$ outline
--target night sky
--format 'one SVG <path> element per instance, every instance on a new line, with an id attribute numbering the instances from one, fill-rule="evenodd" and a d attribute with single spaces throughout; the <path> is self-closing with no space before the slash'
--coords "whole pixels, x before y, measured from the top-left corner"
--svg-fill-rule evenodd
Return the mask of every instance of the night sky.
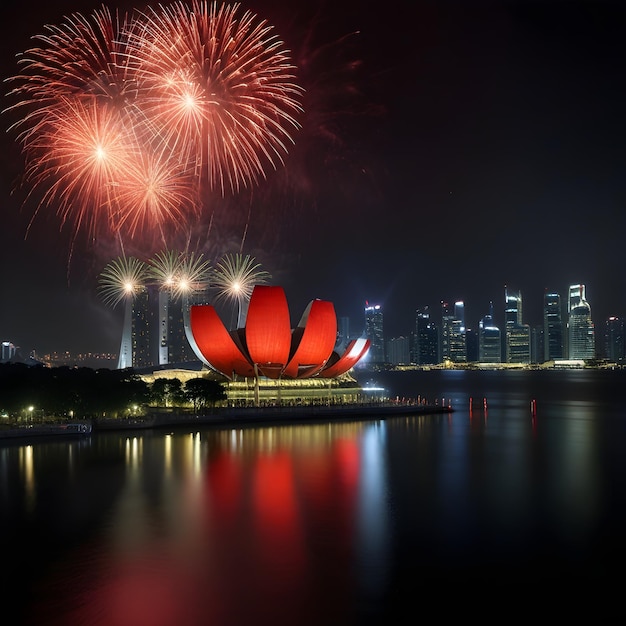
<path id="1" fill-rule="evenodd" d="M 305 93 L 303 123 L 284 166 L 250 191 L 227 197 L 206 197 L 205 212 L 213 226 L 193 225 L 192 245 L 211 259 L 227 252 L 251 253 L 286 291 L 294 326 L 311 298 L 332 300 L 339 316 L 350 315 L 353 332 L 361 329 L 365 300 L 384 306 L 386 337 L 406 335 L 414 328 L 415 309 L 428 305 L 436 316 L 440 301 L 465 300 L 467 325 L 475 328 L 493 300 L 497 322 L 502 318 L 505 285 L 522 291 L 524 323 L 540 324 L 544 289 L 557 290 L 565 297 L 569 284 L 584 283 L 597 330 L 609 315 L 626 315 L 624 272 L 626 169 L 626 2 L 512 2 L 389 1 L 375 5 L 354 0 L 300 2 L 256 0 L 241 4 L 269 21 L 292 54 Z M 24 203 L 25 190 L 11 192 L 24 167 L 14 133 L 1 133 L 1 271 L 0 340 L 11 340 L 25 351 L 119 351 L 122 311 L 105 305 L 97 292 L 98 273 L 120 252 L 105 238 L 90 242 L 62 224 L 52 207 L 39 211 L 26 234 L 33 207 Z M 73 12 L 87 14 L 102 3 L 83 0 L 27 3 L 5 0 L 0 8 L 2 79 L 17 73 L 15 55 L 31 46 L 29 38 Z M 135 253 L 149 256 L 153 251 L 138 238 Z M 144 5 L 106 3 L 111 9 Z M 173 234 L 169 247 L 182 246 Z M 5 130 L 11 115 L 0 116 Z"/>

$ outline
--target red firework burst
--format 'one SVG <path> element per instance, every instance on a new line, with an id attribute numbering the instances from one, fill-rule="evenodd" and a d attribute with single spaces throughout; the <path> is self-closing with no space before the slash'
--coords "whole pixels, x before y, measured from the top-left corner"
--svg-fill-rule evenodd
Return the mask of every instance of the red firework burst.
<path id="1" fill-rule="evenodd" d="M 133 237 L 147 230 L 177 228 L 200 211 L 202 189 L 233 191 L 258 182 L 268 167 L 276 168 L 282 161 L 298 125 L 302 89 L 296 84 L 288 53 L 269 25 L 249 12 L 240 13 L 238 4 L 221 6 L 200 0 L 180 2 L 114 18 L 106 7 L 86 17 L 74 13 L 59 26 L 46 26 L 47 34 L 34 37 L 40 45 L 25 52 L 18 61 L 22 72 L 10 79 L 17 102 L 7 110 L 17 110 L 22 116 L 14 126 L 26 160 L 25 180 L 44 196 L 40 206 L 55 206 L 63 222 L 72 222 L 76 232 L 86 228 L 92 236 L 104 230 Z"/>
<path id="2" fill-rule="evenodd" d="M 182 146 L 195 156 L 202 176 L 206 176 L 211 188 L 238 190 L 243 185 L 258 181 L 267 166 L 275 167 L 287 151 L 287 144 L 291 142 L 290 131 L 299 127 L 295 115 L 301 111 L 299 100 L 302 91 L 295 82 L 294 67 L 271 27 L 250 12 L 239 15 L 239 5 L 219 5 L 200 0 L 192 0 L 191 4 L 177 2 L 164 8 L 151 9 L 138 20 L 130 40 L 146 97 L 142 99 L 145 116 L 154 121 L 155 137 L 168 146 Z"/>

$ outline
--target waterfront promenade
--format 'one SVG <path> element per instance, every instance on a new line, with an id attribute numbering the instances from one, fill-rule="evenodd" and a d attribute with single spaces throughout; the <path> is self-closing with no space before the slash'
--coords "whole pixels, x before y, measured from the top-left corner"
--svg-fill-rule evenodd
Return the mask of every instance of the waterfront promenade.
<path id="1" fill-rule="evenodd" d="M 165 412 L 151 412 L 144 416 L 129 418 L 101 418 L 73 423 L 18 425 L 0 430 L 0 441 L 7 439 L 37 439 L 45 437 L 84 437 L 100 431 L 157 429 L 194 426 L 239 428 L 277 424 L 294 425 L 305 423 L 311 423 L 382 419 L 405 416 L 425 415 L 451 412 L 452 408 L 448 406 L 409 402 L 374 402 L 370 403 L 351 403 L 296 405 L 282 405 L 214 408 L 210 413 L 200 414 Z"/>

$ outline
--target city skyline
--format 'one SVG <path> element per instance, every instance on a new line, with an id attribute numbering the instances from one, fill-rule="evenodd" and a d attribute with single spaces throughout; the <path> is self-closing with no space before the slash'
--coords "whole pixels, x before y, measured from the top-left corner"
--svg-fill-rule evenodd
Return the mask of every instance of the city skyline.
<path id="1" fill-rule="evenodd" d="M 624 317 L 612 316 L 600 321 L 593 319 L 591 304 L 586 298 L 586 286 L 582 284 L 568 286 L 567 297 L 562 298 L 559 292 L 548 290 L 544 291 L 541 323 L 528 324 L 523 314 L 523 296 L 521 291 L 505 287 L 502 307 L 495 306 L 493 301 L 475 326 L 466 323 L 465 302 L 457 299 L 453 304 L 443 300 L 434 309 L 427 305 L 416 310 L 414 325 L 410 330 L 399 335 L 386 332 L 384 323 L 385 311 L 383 305 L 367 302 L 364 308 L 364 335 L 373 342 L 368 361 L 376 363 L 432 365 L 447 362 L 462 364 L 466 362 L 527 364 L 566 360 L 581 361 L 600 359 L 623 360 L 625 347 L 624 330 Z"/>
<path id="2" fill-rule="evenodd" d="M 442 301 L 433 306 L 427 305 L 414 309 L 412 324 L 399 332 L 390 329 L 383 321 L 390 312 L 384 304 L 366 301 L 357 319 L 337 313 L 338 330 L 337 345 L 341 349 L 349 340 L 367 337 L 372 342 L 367 361 L 390 362 L 388 350 L 411 351 L 411 363 L 439 363 L 445 360 L 461 362 L 467 358 L 458 356 L 470 351 L 469 341 L 476 340 L 474 361 L 495 362 L 495 356 L 486 357 L 480 353 L 479 339 L 486 321 L 496 334 L 492 350 L 498 346 L 498 362 L 540 362 L 565 359 L 622 358 L 623 348 L 618 350 L 609 338 L 617 333 L 619 346 L 623 344 L 624 316 L 610 316 L 601 320 L 594 318 L 592 303 L 586 299 L 587 285 L 574 284 L 562 292 L 547 289 L 543 292 L 541 319 L 532 323 L 527 320 L 522 309 L 523 293 L 505 285 L 500 304 L 492 299 L 487 309 L 474 324 L 467 322 L 465 300 Z M 86 350 L 84 356 L 79 355 L 73 362 L 98 361 L 105 367 L 147 367 L 198 360 L 193 347 L 189 345 L 190 329 L 183 319 L 183 298 L 175 293 L 175 288 L 162 290 L 165 284 L 160 279 L 141 289 L 141 294 L 123 298 L 124 322 L 120 329 L 119 352 L 108 353 L 107 360 L 116 360 L 116 365 L 106 364 L 96 351 Z M 593 344 L 588 348 L 570 349 L 568 331 L 570 313 L 581 304 L 593 327 Z M 419 324 L 422 316 L 433 326 L 437 344 L 437 353 L 422 361 L 412 350 L 420 350 L 414 342 L 420 333 Z M 169 323 L 161 321 L 157 326 L 167 333 L 162 338 L 147 330 L 141 346 L 132 348 L 131 316 L 154 319 L 151 324 L 169 317 Z M 7 360 L 6 354 L 19 352 L 19 357 L 25 359 L 29 352 L 9 339 L 4 339 L 3 360 Z M 190 302 L 219 304 L 220 298 L 208 297 L 211 290 L 206 283 Z M 245 317 L 231 315 L 224 310 L 227 328 L 232 330 L 245 324 Z M 55 350 L 56 358 L 46 359 L 66 364 L 72 362 L 70 351 Z M 506 334 L 520 330 L 518 341 L 520 345 L 510 353 L 511 346 Z M 265 284 L 268 276 L 251 260 L 259 278 L 258 284 Z M 130 356 L 136 349 L 141 356 L 135 364 Z M 536 333 L 548 330 L 547 338 L 543 334 L 538 346 Z M 290 309 L 292 328 L 296 327 L 295 312 Z M 454 346 L 454 337 L 459 341 L 463 332 L 463 345 Z M 553 328 L 556 322 L 560 326 L 556 334 Z M 40 359 L 43 353 L 33 350 Z"/>
<path id="3" fill-rule="evenodd" d="M 454 299 L 465 302 L 467 324 L 476 326 L 493 300 L 497 319 L 505 284 L 524 294 L 524 321 L 539 324 L 544 289 L 565 293 L 570 284 L 585 284 L 595 323 L 626 314 L 626 294 L 619 271 L 624 227 L 626 133 L 621 117 L 626 104 L 623 36 L 626 7 L 618 2 L 413 2 L 393 0 L 378 12 L 352 0 L 336 4 L 319 0 L 295 8 L 278 0 L 256 0 L 242 4 L 270 22 L 291 53 L 304 92 L 302 126 L 284 163 L 244 193 L 207 198 L 192 239 L 168 242 L 168 248 L 188 246 L 214 262 L 226 252 L 252 254 L 273 277 L 272 283 L 283 286 L 294 312 L 301 311 L 313 297 L 334 302 L 338 315 L 359 319 L 365 300 L 385 306 L 388 331 L 396 337 L 412 328 L 416 309 Z M 97 276 L 120 251 L 107 238 L 72 243 L 72 231 L 60 224 L 55 207 L 40 212 L 30 225 L 33 206 L 23 205 L 26 190 L 12 191 L 24 168 L 13 134 L 2 133 L 0 201 L 3 239 L 0 251 L 4 303 L 0 309 L 0 338 L 43 353 L 57 351 L 110 353 L 119 350 L 123 311 L 105 306 L 97 291 Z M 31 38 L 76 11 L 87 14 L 102 3 L 65 1 L 55 4 L 36 4 L 27 12 L 13 0 L 3 4 L 0 64 L 3 81 L 18 71 L 16 56 L 33 45 Z M 134 3 L 108 3 L 109 8 L 129 9 Z M 145 258 L 155 251 L 127 250 Z M 5 131 L 12 116 L 2 115 Z"/>

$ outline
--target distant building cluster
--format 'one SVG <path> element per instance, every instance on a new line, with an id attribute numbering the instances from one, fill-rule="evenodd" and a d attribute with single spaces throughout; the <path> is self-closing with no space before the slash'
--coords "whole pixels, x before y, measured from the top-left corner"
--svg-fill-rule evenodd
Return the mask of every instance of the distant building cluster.
<path id="1" fill-rule="evenodd" d="M 45 354 L 41 356 L 34 351 L 25 357 L 21 351 L 19 346 L 10 341 L 3 341 L 0 357 L 0 363 L 18 362 L 30 364 L 40 364 L 52 367 L 59 367 L 63 366 L 74 367 L 105 368 L 114 369 L 117 363 L 118 354 L 106 353 L 94 353 L 90 352 L 84 353 L 56 352 Z"/>
<path id="2" fill-rule="evenodd" d="M 543 324 L 533 328 L 523 322 L 521 292 L 506 287 L 504 295 L 504 326 L 500 327 L 495 323 L 493 301 L 488 311 L 480 320 L 477 329 L 468 328 L 465 322 L 464 301 L 458 301 L 453 304 L 441 301 L 439 313 L 435 316 L 428 306 L 416 310 L 415 329 L 406 336 L 385 339 L 382 306 L 365 303 L 365 334 L 372 342 L 367 361 L 373 364 L 406 365 L 427 365 L 475 363 L 488 364 L 539 364 L 551 361 L 585 361 L 604 359 L 616 363 L 623 363 L 625 354 L 624 323 L 620 317 L 611 317 L 605 322 L 599 343 L 584 285 L 571 285 L 565 301 L 558 292 L 545 291 L 543 305 Z"/>
<path id="3" fill-rule="evenodd" d="M 448 364 L 514 364 L 529 365 L 553 362 L 605 360 L 623 365 L 625 357 L 624 319 L 616 316 L 609 317 L 598 330 L 594 324 L 583 284 L 570 285 L 566 298 L 556 291 L 545 291 L 543 299 L 543 324 L 532 327 L 524 322 L 521 292 L 505 287 L 503 305 L 504 323 L 500 325 L 495 322 L 493 301 L 475 329 L 466 325 L 464 301 L 441 302 L 437 311 L 426 306 L 417 310 L 414 329 L 402 337 L 385 337 L 383 305 L 365 302 L 363 325 L 359 324 L 356 334 L 351 332 L 349 317 L 339 317 L 336 350 L 341 351 L 357 336 L 370 340 L 370 350 L 360 364 L 425 366 Z M 10 341 L 2 341 L 1 362 L 15 360 L 41 362 L 51 365 L 147 369 L 185 364 L 195 368 L 199 363 L 189 325 L 189 309 L 194 304 L 210 304 L 209 291 L 199 290 L 186 297 L 177 297 L 155 285 L 146 287 L 125 302 L 125 315 L 119 355 L 87 353 L 83 354 L 54 353 L 38 358 L 34 353 L 25 358 L 20 354 L 20 349 Z"/>
<path id="4" fill-rule="evenodd" d="M 68 367 L 79 367 L 102 368 L 114 369 L 117 365 L 118 355 L 113 353 L 104 353 L 88 352 L 82 353 L 60 352 L 45 353 L 40 360 L 47 365 L 53 367 L 67 366 Z"/>

